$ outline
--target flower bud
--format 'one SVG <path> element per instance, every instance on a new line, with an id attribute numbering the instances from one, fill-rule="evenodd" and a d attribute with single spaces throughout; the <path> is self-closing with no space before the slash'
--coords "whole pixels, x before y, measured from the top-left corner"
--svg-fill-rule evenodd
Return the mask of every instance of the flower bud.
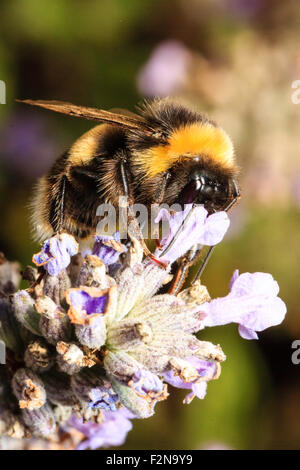
<path id="1" fill-rule="evenodd" d="M 29 430 L 34 436 L 39 437 L 47 437 L 54 433 L 56 428 L 55 418 L 52 409 L 49 404 L 45 403 L 42 407 L 33 410 L 25 409 L 22 410 L 22 417 L 25 424 Z"/>
<path id="2" fill-rule="evenodd" d="M 67 315 L 62 308 L 57 306 L 50 297 L 46 296 L 38 298 L 35 304 L 36 311 L 41 314 L 39 326 L 42 333 L 49 343 L 55 345 L 60 341 L 68 341 L 71 339 L 72 331 L 72 327 L 70 323 L 69 319 Z"/>
<path id="3" fill-rule="evenodd" d="M 197 350 L 194 351 L 194 355 L 198 358 L 205 360 L 212 360 L 220 362 L 222 362 L 226 360 L 226 356 L 223 351 L 220 345 L 214 345 L 213 343 L 206 341 L 198 341 L 197 344 Z"/>
<path id="4" fill-rule="evenodd" d="M 82 286 L 82 287 L 70 289 L 66 292 L 66 300 L 69 306 L 68 315 L 72 323 L 86 326 L 91 325 L 94 319 L 100 316 L 108 315 L 109 311 L 114 308 L 116 299 L 116 287 L 112 287 L 108 289 L 103 290 L 93 287 L 88 287 Z"/>
<path id="5" fill-rule="evenodd" d="M 181 292 L 178 294 L 177 298 L 183 301 L 188 305 L 190 306 L 195 305 L 200 305 L 211 300 L 208 292 L 206 287 L 202 285 L 200 281 L 196 281 L 189 287 L 185 289 Z"/>
<path id="6" fill-rule="evenodd" d="M 35 311 L 34 306 L 34 301 L 33 299 L 26 290 L 20 290 L 13 295 L 12 300 L 15 315 L 18 321 L 34 334 L 40 336 L 41 336 L 39 325 L 40 318 L 39 314 Z"/>
<path id="7" fill-rule="evenodd" d="M 138 417 L 144 418 L 151 416 L 154 412 L 154 407 L 157 402 L 167 398 L 166 386 L 162 383 L 158 376 L 147 370 L 135 359 L 125 352 L 110 352 L 105 356 L 104 363 L 105 369 L 113 387 L 123 405 L 131 411 Z"/>
<path id="8" fill-rule="evenodd" d="M 103 371 L 97 367 L 93 367 L 91 370 L 85 369 L 71 378 L 71 382 L 73 390 L 81 401 L 87 403 L 91 407 L 113 411 L 116 411 L 116 404 L 118 401 L 118 397 L 112 388 L 110 382 L 103 377 Z"/>
<path id="9" fill-rule="evenodd" d="M 92 287 L 96 287 L 102 289 L 106 289 L 110 287 L 115 284 L 115 281 L 110 277 L 106 275 L 106 268 L 103 262 L 98 256 L 94 255 L 86 255 L 82 264 L 79 275 L 77 285 L 78 287 L 82 285 Z"/>
<path id="10" fill-rule="evenodd" d="M 140 241 L 136 238 L 132 236 L 130 236 L 131 244 L 126 254 L 124 254 L 124 264 L 128 266 L 132 267 L 141 263 L 143 259 L 144 253 L 143 247 Z"/>
<path id="11" fill-rule="evenodd" d="M 4 298 L 0 298 L 0 340 L 2 340 L 8 348 L 17 353 L 21 351 L 22 347 L 21 339 L 19 335 L 18 326 L 19 326 L 13 314 L 13 310 L 12 306 L 9 301 Z"/>
<path id="12" fill-rule="evenodd" d="M 117 322 L 110 327 L 107 338 L 107 343 L 110 347 L 118 349 L 129 350 L 133 348 L 136 348 L 144 343 L 149 343 L 153 337 L 153 333 L 150 322 L 145 322 L 131 321 L 127 321 Z"/>
<path id="13" fill-rule="evenodd" d="M 91 349 L 100 349 L 102 345 L 104 345 L 106 338 L 106 329 L 105 322 L 103 316 L 98 316 L 93 318 L 89 325 L 75 325 L 75 332 L 78 339 L 80 343 L 84 346 L 86 346 Z"/>
<path id="14" fill-rule="evenodd" d="M 56 405 L 60 405 L 70 407 L 74 406 L 78 403 L 78 399 L 75 395 L 71 387 L 71 380 L 69 375 L 60 372 L 55 370 L 51 370 L 51 371 L 43 375 L 43 380 L 47 394 L 47 398 Z"/>
<path id="15" fill-rule="evenodd" d="M 192 382 L 199 378 L 199 375 L 197 370 L 191 363 L 186 360 L 185 360 L 175 357 L 170 359 L 170 367 L 171 369 L 174 373 L 174 375 L 179 377 L 185 382 Z"/>
<path id="16" fill-rule="evenodd" d="M 105 356 L 104 361 L 104 365 L 106 372 L 109 377 L 112 377 L 122 383 L 126 383 L 127 384 L 134 374 L 136 370 L 138 370 L 143 366 L 130 355 L 123 351 L 117 351 L 113 352 L 109 351 Z"/>
<path id="17" fill-rule="evenodd" d="M 154 413 L 154 409 L 156 402 L 155 400 L 149 401 L 144 398 L 140 396 L 131 388 L 113 379 L 111 381 L 113 389 L 118 395 L 123 405 L 129 410 L 138 418 L 147 418 L 151 417 Z"/>
<path id="18" fill-rule="evenodd" d="M 58 306 L 62 303 L 64 299 L 65 291 L 71 287 L 71 283 L 70 279 L 68 275 L 65 271 L 61 271 L 57 276 L 52 276 L 47 273 L 45 277 L 43 289 L 43 295 L 50 297 Z"/>
<path id="19" fill-rule="evenodd" d="M 24 357 L 25 363 L 27 367 L 32 369 L 34 372 L 41 373 L 45 372 L 51 368 L 54 363 L 54 356 L 47 345 L 47 343 L 42 339 L 37 339 L 37 340 L 30 342 L 26 349 Z"/>
<path id="20" fill-rule="evenodd" d="M 82 264 L 83 262 L 83 257 L 81 252 L 79 252 L 72 257 L 71 260 L 70 264 L 67 269 L 67 272 L 70 279 L 71 283 L 72 286 L 77 285 L 77 282 Z"/>
<path id="21" fill-rule="evenodd" d="M 21 409 L 27 408 L 28 410 L 32 410 L 43 406 L 46 400 L 46 392 L 44 386 L 42 382 L 35 373 L 33 373 L 30 369 L 20 368 L 14 375 L 12 379 L 12 387 L 14 394 L 19 401 L 19 405 Z"/>
<path id="22" fill-rule="evenodd" d="M 69 375 L 73 375 L 79 372 L 82 367 L 90 367 L 95 364 L 94 361 L 85 356 L 83 352 L 76 344 L 72 343 L 59 342 L 56 347 L 58 355 L 57 356 L 57 362 L 59 367 L 61 371 L 66 373 Z"/>

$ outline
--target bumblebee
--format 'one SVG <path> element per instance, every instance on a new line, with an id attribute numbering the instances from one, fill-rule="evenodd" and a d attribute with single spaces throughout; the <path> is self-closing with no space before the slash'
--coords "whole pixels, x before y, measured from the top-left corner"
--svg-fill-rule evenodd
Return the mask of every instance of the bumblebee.
<path id="1" fill-rule="evenodd" d="M 22 102 L 69 115 L 95 121 L 101 123 L 80 137 L 65 154 L 58 158 L 49 171 L 38 183 L 32 206 L 33 210 L 32 219 L 37 237 L 42 240 L 61 230 L 65 230 L 79 238 L 85 238 L 95 233 L 97 222 L 96 210 L 100 203 L 108 202 L 117 207 L 120 196 L 127 196 L 130 203 L 142 203 L 148 207 L 152 204 L 182 204 L 192 203 L 203 204 L 209 213 L 229 209 L 240 195 L 236 181 L 237 171 L 232 142 L 225 131 L 208 118 L 168 99 L 147 102 L 140 110 L 140 115 L 121 111 L 113 112 L 79 106 L 64 102 L 23 100 Z"/>

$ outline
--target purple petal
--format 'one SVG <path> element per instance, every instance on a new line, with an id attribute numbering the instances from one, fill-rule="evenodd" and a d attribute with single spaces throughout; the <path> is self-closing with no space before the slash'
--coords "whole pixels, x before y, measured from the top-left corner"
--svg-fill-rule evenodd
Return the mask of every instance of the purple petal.
<path id="1" fill-rule="evenodd" d="M 192 385 L 192 394 L 188 394 L 185 398 L 185 402 L 188 403 L 190 402 L 193 397 L 192 395 L 193 395 L 200 399 L 204 399 L 206 395 L 207 387 L 207 382 L 205 381 L 203 381 Z"/>
<path id="2" fill-rule="evenodd" d="M 42 249 L 41 252 L 37 253 L 38 254 L 33 255 L 33 260 L 36 265 L 41 266 L 45 264 L 51 259 L 53 259 L 53 257 L 50 252 L 49 250 L 50 246 L 50 241 L 48 238 L 44 244 Z"/>
<path id="3" fill-rule="evenodd" d="M 38 266 L 44 266 L 48 273 L 53 276 L 58 276 L 60 272 L 64 269 L 70 264 L 71 256 L 75 255 L 78 251 L 78 244 L 75 240 L 74 237 L 66 233 L 61 233 L 63 234 L 56 235 L 49 239 L 45 242 L 41 251 L 33 256 L 33 262 Z"/>
<path id="4" fill-rule="evenodd" d="M 207 246 L 212 246 L 217 244 L 221 242 L 230 225 L 230 221 L 226 212 L 221 211 L 216 213 L 212 214 L 206 218 L 204 226 L 204 231 L 202 236 L 199 242 L 200 243 Z"/>
<path id="5" fill-rule="evenodd" d="M 200 359 L 192 356 L 186 360 L 194 367 L 195 367 L 198 373 L 198 379 L 192 382 L 184 382 L 179 375 L 175 375 L 173 370 L 168 371 L 163 374 L 164 381 L 175 387 L 185 389 L 190 389 L 192 392 L 185 397 L 184 403 L 188 403 L 196 396 L 201 399 L 205 398 L 207 385 L 206 382 L 214 377 L 216 373 L 216 365 L 214 361 L 209 362 Z M 204 380 L 199 381 L 200 377 Z"/>
<path id="6" fill-rule="evenodd" d="M 100 424 L 93 422 L 87 422 L 83 423 L 81 419 L 78 419 L 76 415 L 72 415 L 67 424 L 68 426 L 73 427 L 84 434 L 87 439 L 77 446 L 77 450 L 83 450 L 88 448 L 92 449 L 96 449 L 101 447 L 120 446 L 124 444 L 127 434 L 132 428 L 132 424 L 128 419 L 133 417 L 132 414 L 124 412 L 122 407 L 122 409 L 115 411 L 102 411 L 105 418 L 104 422 Z"/>
<path id="7" fill-rule="evenodd" d="M 230 281 L 229 288 L 231 292 L 234 283 L 239 276 L 239 271 L 237 268 L 234 272 Z"/>
<path id="8" fill-rule="evenodd" d="M 83 287 L 77 288 L 72 288 L 67 291 L 65 295 L 66 296 L 66 300 L 70 307 L 68 311 L 69 317 L 73 323 L 82 324 L 89 318 L 94 320 L 97 317 L 101 318 L 109 308 L 112 293 L 113 289 L 102 290 L 94 287 Z"/>
<path id="9" fill-rule="evenodd" d="M 117 394 L 115 394 L 113 390 L 103 386 L 101 387 L 96 387 L 90 391 L 91 402 L 89 404 L 89 408 L 96 408 L 103 409 L 109 411 L 116 411 L 116 404 L 119 399 Z"/>
<path id="10" fill-rule="evenodd" d="M 264 273 L 246 273 L 239 275 L 236 271 L 231 281 L 231 292 L 225 297 L 215 299 L 208 303 L 203 304 L 201 308 L 206 315 L 204 321 L 204 326 L 211 326 L 224 325 L 233 322 L 238 323 L 240 327 L 239 331 L 242 337 L 249 339 L 257 339 L 256 332 L 281 323 L 285 317 L 286 311 L 285 303 L 277 296 L 279 288 L 277 283 L 270 274 Z"/>
<path id="11" fill-rule="evenodd" d="M 103 295 L 99 297 L 93 297 L 86 292 L 82 290 L 74 290 L 69 292 L 69 298 L 72 305 L 74 308 L 84 311 L 88 315 L 96 313 L 101 313 L 105 312 L 105 310 L 108 300 L 108 295 Z"/>
<path id="12" fill-rule="evenodd" d="M 257 333 L 253 330 L 242 325 L 239 325 L 238 330 L 241 337 L 248 340 L 257 339 L 258 339 L 258 337 Z"/>
<path id="13" fill-rule="evenodd" d="M 220 242 L 223 238 L 229 226 L 229 218 L 225 212 L 220 212 L 207 216 L 208 213 L 204 207 L 200 205 L 192 208 L 192 204 L 186 204 L 184 210 L 171 215 L 166 209 L 162 209 L 159 213 L 155 221 L 167 220 L 169 223 L 169 231 L 166 237 L 161 240 L 162 249 L 156 250 L 153 256 L 159 257 L 166 262 L 172 262 L 182 256 L 194 245 L 214 245 Z M 166 254 L 162 255 L 163 250 L 170 244 L 182 223 L 184 224 L 174 244 Z"/>
<path id="14" fill-rule="evenodd" d="M 231 284 L 231 293 L 237 296 L 241 296 L 254 293 L 257 295 L 262 295 L 274 297 L 279 293 L 279 287 L 277 282 L 273 278 L 271 274 L 265 273 L 257 272 L 255 273 L 244 273 L 240 275 L 235 275 L 235 280 Z"/>
<path id="15" fill-rule="evenodd" d="M 120 254 L 127 251 L 126 245 L 121 244 L 118 230 L 113 236 L 95 236 L 95 242 L 93 247 L 92 254 L 97 255 L 106 265 L 110 265 L 116 263 L 119 259 Z"/>
<path id="16" fill-rule="evenodd" d="M 137 370 L 134 374 L 129 385 L 141 396 L 147 396 L 151 395 L 152 397 L 157 395 L 161 395 L 164 389 L 164 385 L 162 381 L 154 374 L 149 371 L 145 370 Z"/>

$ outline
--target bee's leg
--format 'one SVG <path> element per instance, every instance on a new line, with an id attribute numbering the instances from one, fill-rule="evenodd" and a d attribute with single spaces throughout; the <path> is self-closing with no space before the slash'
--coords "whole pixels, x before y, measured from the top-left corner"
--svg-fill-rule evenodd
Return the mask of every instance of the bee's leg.
<path id="1" fill-rule="evenodd" d="M 130 192 L 129 186 L 128 175 L 126 169 L 126 160 L 122 159 L 121 158 L 120 165 L 122 180 L 123 184 L 124 194 L 128 201 L 128 218 L 131 225 L 131 229 L 133 229 L 134 233 L 134 237 L 138 239 L 142 246 L 145 255 L 161 266 L 161 267 L 166 268 L 166 264 L 155 257 L 154 256 L 149 249 L 146 244 L 139 224 L 137 220 L 133 211 L 132 207 L 134 200 Z"/>
<path id="2" fill-rule="evenodd" d="M 154 205 L 157 212 L 157 216 L 158 215 L 159 209 L 164 199 L 167 183 L 169 179 L 170 175 L 171 176 L 169 172 L 167 172 L 162 179 L 161 184 L 159 184 L 153 199 L 153 207 Z M 161 249 L 161 247 L 159 239 L 159 230 L 156 234 L 155 241 L 157 249 Z"/>
<path id="3" fill-rule="evenodd" d="M 128 173 L 126 169 L 126 159 L 122 158 L 120 161 L 120 166 L 122 181 L 123 185 L 124 195 L 126 199 L 126 204 L 128 211 L 128 217 L 134 231 L 135 238 L 139 239 L 142 244 L 144 243 L 144 239 L 139 225 L 132 208 L 134 201 L 133 195 L 131 194 L 128 176 Z M 149 251 L 146 246 L 146 251 Z"/>
<path id="4" fill-rule="evenodd" d="M 184 256 L 177 261 L 178 266 L 174 275 L 171 285 L 169 289 L 169 294 L 177 295 L 181 288 L 184 283 L 187 276 L 190 268 L 202 251 L 202 247 L 199 248 L 198 245 L 194 245 Z"/>

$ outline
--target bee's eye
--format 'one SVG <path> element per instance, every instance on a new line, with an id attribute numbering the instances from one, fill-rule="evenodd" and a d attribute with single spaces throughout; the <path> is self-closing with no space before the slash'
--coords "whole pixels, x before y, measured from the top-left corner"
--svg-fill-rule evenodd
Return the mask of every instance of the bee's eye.
<path id="1" fill-rule="evenodd" d="M 203 174 L 198 173 L 184 188 L 181 194 L 179 199 L 181 204 L 188 204 L 194 202 L 201 204 L 205 204 L 208 200 L 214 200 L 220 197 L 224 193 L 225 189 L 224 185 L 219 182 L 211 177 L 211 175 Z"/>
<path id="2" fill-rule="evenodd" d="M 200 181 L 197 179 L 190 181 L 184 188 L 180 196 L 180 201 L 178 201 L 182 204 L 189 204 L 193 202 L 198 198 L 199 192 L 201 185 Z"/>

